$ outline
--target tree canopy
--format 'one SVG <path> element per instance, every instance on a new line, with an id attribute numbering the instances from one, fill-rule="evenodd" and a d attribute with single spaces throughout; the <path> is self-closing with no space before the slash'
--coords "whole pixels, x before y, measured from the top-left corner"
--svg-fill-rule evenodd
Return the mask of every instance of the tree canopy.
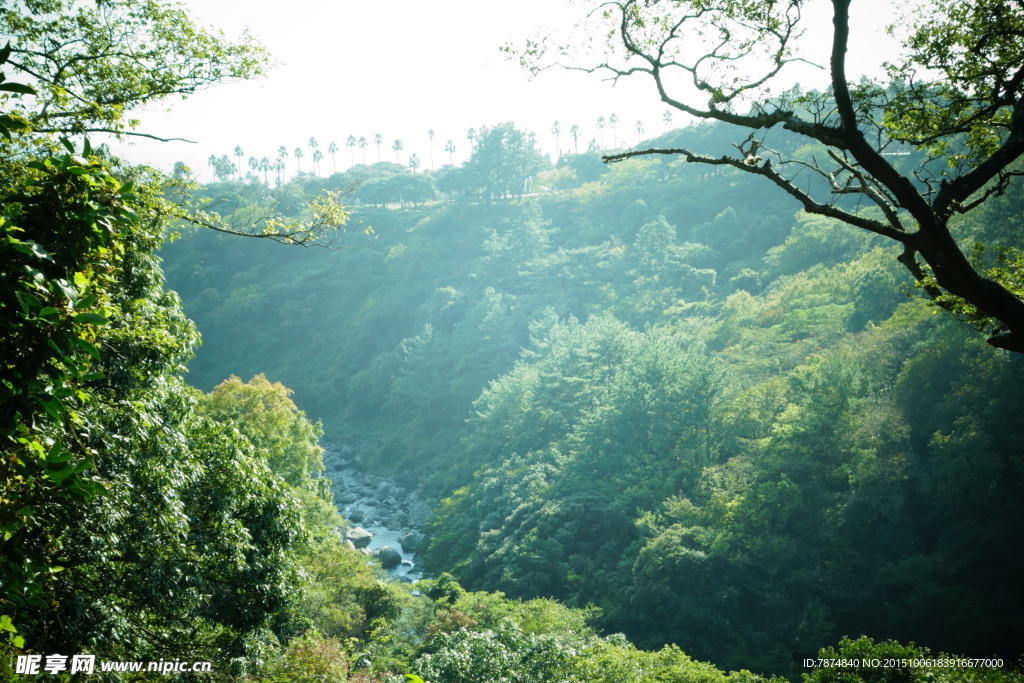
<path id="1" fill-rule="evenodd" d="M 249 79 L 265 74 L 270 65 L 268 53 L 247 34 L 232 42 L 220 31 L 201 27 L 179 6 L 157 1 L 135 2 L 116 0 L 89 5 L 69 0 L 15 0 L 0 7 L 0 33 L 11 38 L 11 66 L 33 78 L 38 97 L 22 102 L 17 111 L 37 133 L 77 134 L 98 132 L 155 137 L 135 130 L 139 122 L 128 117 L 131 112 L 148 104 L 174 96 L 185 97 L 212 85 L 235 79 Z"/>
<path id="2" fill-rule="evenodd" d="M 648 153 L 681 155 L 689 162 L 732 167 L 764 178 L 798 201 L 805 211 L 828 216 L 895 241 L 902 249 L 899 260 L 936 304 L 971 321 L 988 333 L 992 346 L 1024 353 L 1024 290 L 1021 285 L 1021 252 L 999 244 L 974 244 L 957 230 L 958 219 L 1007 189 L 1021 174 L 1018 161 L 1024 150 L 1024 73 L 1021 37 L 1024 33 L 1024 9 L 1011 0 L 987 0 L 975 3 L 937 0 L 905 19 L 904 58 L 889 67 L 889 82 L 852 81 L 846 69 L 851 14 L 862 6 L 852 0 L 832 0 L 833 32 L 828 64 L 830 87 L 824 92 L 803 92 L 777 87 L 788 65 L 802 58 L 796 50 L 804 2 L 625 0 L 592 5 L 575 35 L 606 37 L 562 44 L 546 39 L 531 41 L 518 52 L 524 64 L 536 70 L 562 59 L 569 66 L 618 78 L 640 75 L 650 78 L 662 102 L 695 118 L 721 121 L 751 131 L 735 141 L 735 153 L 717 156 L 671 147 L 631 151 L 606 157 L 610 162 Z M 767 133 L 773 129 L 787 130 L 810 141 L 816 153 L 800 155 L 782 149 Z M 916 150 L 908 161 L 891 155 Z M 871 210 L 847 200 L 861 199 Z"/>

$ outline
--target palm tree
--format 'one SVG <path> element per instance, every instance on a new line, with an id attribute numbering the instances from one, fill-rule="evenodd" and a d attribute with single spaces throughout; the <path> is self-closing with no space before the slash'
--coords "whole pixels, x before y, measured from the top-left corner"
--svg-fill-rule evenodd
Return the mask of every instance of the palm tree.
<path id="1" fill-rule="evenodd" d="M 619 121 L 616 113 L 612 113 L 609 119 L 609 125 L 611 126 L 613 134 L 613 149 L 618 148 L 617 135 L 617 125 Z"/>
<path id="2" fill-rule="evenodd" d="M 417 154 L 413 153 L 409 159 L 409 165 L 414 174 L 421 165 L 420 159 Z"/>
<path id="3" fill-rule="evenodd" d="M 297 172 L 301 175 L 301 158 L 303 157 L 303 153 L 300 147 L 296 147 L 293 153 L 293 158 L 295 158 L 297 163 Z"/>
<path id="4" fill-rule="evenodd" d="M 404 149 L 402 141 L 399 139 L 395 139 L 393 143 L 393 151 L 396 151 L 396 157 L 398 161 L 397 162 L 401 165 L 400 157 L 401 159 L 401 151 Z"/>
<path id="5" fill-rule="evenodd" d="M 268 172 L 271 168 L 271 164 L 268 157 L 265 156 L 260 159 L 259 164 L 259 168 L 263 171 L 264 175 L 264 184 L 269 187 Z"/>
<path id="6" fill-rule="evenodd" d="M 241 159 L 244 155 L 244 152 L 241 146 L 236 146 L 234 150 L 234 154 L 237 159 L 237 167 L 238 177 L 241 178 Z"/>
<path id="7" fill-rule="evenodd" d="M 346 145 L 350 148 L 350 168 L 354 166 L 354 150 L 356 146 L 357 141 L 354 135 L 349 135 L 346 141 Z"/>
<path id="8" fill-rule="evenodd" d="M 213 179 L 215 183 L 217 178 L 216 172 L 217 160 L 216 155 L 211 154 L 208 159 L 208 164 L 211 168 L 213 175 Z"/>
<path id="9" fill-rule="evenodd" d="M 250 156 L 248 161 L 248 165 L 251 170 L 251 174 L 255 174 L 259 167 L 259 162 L 254 156 Z"/>
<path id="10" fill-rule="evenodd" d="M 378 151 L 378 164 L 381 161 L 380 150 L 383 140 L 382 135 L 378 132 L 375 136 L 375 143 L 377 147 Z"/>
<path id="11" fill-rule="evenodd" d="M 597 127 L 599 131 L 600 135 L 600 146 L 601 150 L 604 150 L 603 131 L 606 126 L 605 118 L 601 115 L 597 120 Z"/>
<path id="12" fill-rule="evenodd" d="M 362 135 L 358 140 L 358 145 L 361 151 L 362 157 L 362 164 L 365 165 L 365 149 L 368 145 L 367 139 Z"/>
<path id="13" fill-rule="evenodd" d="M 471 157 L 475 150 L 475 145 L 477 138 L 475 128 L 470 128 L 467 132 L 467 138 L 470 144 L 470 153 Z"/>
<path id="14" fill-rule="evenodd" d="M 328 153 L 330 153 L 332 157 L 332 172 L 336 174 L 336 153 L 339 149 L 336 143 L 333 140 L 328 147 Z"/>
<path id="15" fill-rule="evenodd" d="M 430 151 L 431 171 L 435 170 L 434 169 L 433 145 L 433 141 L 435 136 L 435 131 L 432 129 L 428 130 L 428 135 L 430 143 Z"/>
<path id="16" fill-rule="evenodd" d="M 634 129 L 638 136 L 638 147 L 641 141 L 641 136 L 644 131 L 644 128 L 641 120 L 637 120 Z"/>
<path id="17" fill-rule="evenodd" d="M 580 133 L 579 125 L 573 124 L 570 129 L 570 136 L 572 137 L 574 144 L 574 153 L 578 154 L 578 141 Z"/>
<path id="18" fill-rule="evenodd" d="M 665 124 L 667 130 L 671 128 L 673 116 L 673 113 L 671 109 L 666 109 L 663 115 L 663 121 Z"/>
<path id="19" fill-rule="evenodd" d="M 287 148 L 282 144 L 278 149 L 277 157 L 278 161 L 276 166 L 278 173 L 278 186 L 280 186 L 283 182 L 284 159 L 288 156 Z"/>
<path id="20" fill-rule="evenodd" d="M 311 136 L 308 141 L 308 145 L 311 150 L 311 152 L 315 154 L 319 147 L 318 142 L 315 138 Z M 316 160 L 314 158 L 313 165 L 313 173 L 318 175 L 316 164 Z"/>
<path id="21" fill-rule="evenodd" d="M 314 167 L 314 171 L 317 176 L 319 176 L 319 165 L 324 157 L 323 153 L 318 149 L 314 149 L 312 157 Z"/>
<path id="22" fill-rule="evenodd" d="M 453 153 L 457 150 L 452 140 L 450 138 L 446 143 L 445 147 L 445 151 L 450 154 L 450 165 L 454 166 L 453 159 Z"/>
<path id="23" fill-rule="evenodd" d="M 555 120 L 551 130 L 556 138 L 556 157 L 555 161 L 557 162 L 560 157 L 560 150 L 559 137 L 561 132 L 561 128 L 558 120 Z"/>

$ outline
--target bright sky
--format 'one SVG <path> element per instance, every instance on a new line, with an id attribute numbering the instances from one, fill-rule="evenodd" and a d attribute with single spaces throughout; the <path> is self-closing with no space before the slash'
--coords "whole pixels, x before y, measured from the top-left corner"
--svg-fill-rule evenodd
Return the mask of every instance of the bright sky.
<path id="1" fill-rule="evenodd" d="M 536 133 L 541 149 L 554 156 L 553 121 L 561 122 L 561 149 L 570 149 L 569 129 L 574 123 L 581 127 L 580 149 L 597 136 L 596 117 L 618 114 L 618 138 L 636 144 L 635 122 L 643 122 L 645 138 L 665 131 L 663 106 L 647 79 L 623 79 L 614 87 L 597 75 L 550 69 L 531 81 L 526 71 L 506 60 L 497 48 L 507 41 L 521 42 L 544 26 L 571 26 L 579 10 L 564 0 L 518 0 L 513 3 L 489 3 L 478 0 L 288 0 L 187 0 L 185 4 L 199 23 L 218 27 L 234 38 L 247 26 L 280 63 L 267 78 L 253 82 L 222 85 L 151 111 L 137 113 L 144 133 L 195 140 L 197 144 L 140 141 L 118 151 L 133 161 L 169 169 L 175 161 L 185 161 L 204 180 L 209 180 L 208 156 L 232 155 L 236 145 L 244 150 L 243 167 L 250 156 L 276 158 L 278 146 L 303 147 L 303 170 L 310 171 L 309 137 L 315 137 L 325 155 L 321 169 L 330 174 L 333 165 L 326 149 L 332 140 L 341 149 L 335 158 L 339 172 L 349 166 L 348 136 L 366 137 L 370 144 L 366 151 L 366 163 L 378 161 L 373 135 L 382 134 L 381 159 L 394 161 L 393 140 L 403 140 L 402 162 L 416 152 L 427 170 L 430 166 L 429 129 L 436 131 L 433 144 L 434 166 L 446 164 L 445 142 L 451 138 L 456 147 L 455 163 L 466 158 L 468 129 L 510 121 Z M 892 0 L 854 0 L 849 75 L 870 69 L 883 56 L 894 57 L 883 30 L 895 12 Z M 826 47 L 831 31 L 829 2 L 814 0 L 806 12 L 811 48 Z M 809 85 L 820 71 L 806 70 L 794 74 L 802 84 Z M 287 169 L 293 173 L 296 163 L 289 157 Z M 611 145 L 611 130 L 605 129 L 606 144 Z M 686 123 L 676 111 L 675 125 Z M 361 151 L 354 149 L 356 163 L 361 162 Z M 827 53 L 819 55 L 820 63 L 827 63 Z"/>

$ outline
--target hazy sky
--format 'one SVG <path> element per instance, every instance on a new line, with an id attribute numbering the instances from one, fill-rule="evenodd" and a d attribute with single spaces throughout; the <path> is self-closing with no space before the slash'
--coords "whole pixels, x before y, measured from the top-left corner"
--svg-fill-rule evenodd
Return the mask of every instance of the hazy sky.
<path id="1" fill-rule="evenodd" d="M 623 79 L 614 87 L 595 74 L 549 70 L 534 79 L 500 53 L 498 47 L 509 40 L 520 41 L 545 25 L 571 26 L 579 9 L 562 0 L 518 0 L 514 3 L 486 3 L 475 0 L 359 0 L 188 0 L 185 4 L 199 23 L 218 27 L 234 38 L 246 26 L 270 51 L 279 64 L 265 80 L 222 85 L 139 115 L 144 133 L 195 140 L 198 144 L 142 142 L 118 150 L 135 162 L 169 168 L 176 160 L 186 161 L 203 180 L 210 179 L 209 154 L 232 156 L 236 144 L 244 149 L 243 165 L 250 156 L 275 158 L 279 145 L 304 148 L 303 168 L 310 171 L 309 137 L 316 137 L 325 156 L 322 168 L 327 174 L 333 169 L 327 146 L 332 141 L 338 144 L 337 170 L 349 167 L 348 135 L 367 137 L 366 162 L 377 161 L 374 134 L 382 134 L 381 159 L 394 161 L 393 140 L 403 140 L 402 162 L 414 152 L 430 168 L 429 129 L 434 129 L 434 166 L 446 164 L 445 143 L 450 138 L 456 146 L 455 163 L 466 157 L 468 128 L 510 121 L 535 133 L 544 152 L 554 155 L 553 121 L 562 124 L 561 149 L 571 146 L 567 131 L 573 123 L 581 127 L 580 148 L 597 135 L 597 116 L 619 115 L 618 137 L 636 144 L 635 121 L 642 120 L 646 136 L 662 133 L 664 108 L 648 81 Z M 883 28 L 893 15 L 892 0 L 855 0 L 850 75 L 868 69 L 887 48 Z M 831 30 L 827 2 L 816 0 L 808 10 L 809 44 L 825 46 Z M 812 69 L 795 75 L 806 85 L 816 76 Z M 682 114 L 675 113 L 675 124 L 683 124 Z M 288 171 L 294 171 L 295 161 L 288 158 Z M 355 148 L 356 163 L 363 155 Z"/>

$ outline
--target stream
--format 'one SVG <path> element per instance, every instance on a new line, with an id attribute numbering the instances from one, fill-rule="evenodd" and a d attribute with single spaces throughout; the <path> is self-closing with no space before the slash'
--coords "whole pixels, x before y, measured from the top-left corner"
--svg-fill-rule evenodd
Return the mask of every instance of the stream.
<path id="1" fill-rule="evenodd" d="M 325 475 L 331 479 L 335 503 L 339 511 L 353 526 L 346 534 L 346 538 L 369 554 L 387 547 L 394 549 L 401 556 L 401 562 L 392 567 L 384 567 L 392 579 L 414 583 L 423 575 L 416 567 L 416 550 L 423 541 L 422 527 L 431 514 L 431 507 L 416 490 L 409 491 L 390 480 L 360 471 L 355 466 L 358 459 L 352 446 L 324 442 L 324 455 Z M 357 531 L 361 528 L 373 535 L 366 546 L 365 535 Z"/>

